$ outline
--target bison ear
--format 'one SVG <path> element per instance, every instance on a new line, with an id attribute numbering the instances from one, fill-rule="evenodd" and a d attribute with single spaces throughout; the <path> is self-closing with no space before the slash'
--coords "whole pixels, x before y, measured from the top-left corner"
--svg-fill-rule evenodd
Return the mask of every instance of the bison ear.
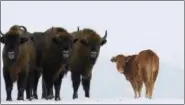
<path id="1" fill-rule="evenodd" d="M 80 42 L 84 45 L 88 45 L 88 41 L 84 38 L 79 40 L 81 41 Z"/>
<path id="2" fill-rule="evenodd" d="M 24 44 L 27 40 L 28 42 L 28 38 L 24 37 L 21 37 L 20 44 Z"/>
<path id="3" fill-rule="evenodd" d="M 107 42 L 106 38 L 105 40 L 102 40 L 100 44 L 102 46 L 107 43 Z"/>
<path id="4" fill-rule="evenodd" d="M 54 44 L 59 44 L 59 39 L 55 37 L 53 39 L 52 37 L 52 42 L 56 43 Z"/>
<path id="5" fill-rule="evenodd" d="M 4 37 L 0 37 L 0 42 L 4 44 L 5 42 Z"/>

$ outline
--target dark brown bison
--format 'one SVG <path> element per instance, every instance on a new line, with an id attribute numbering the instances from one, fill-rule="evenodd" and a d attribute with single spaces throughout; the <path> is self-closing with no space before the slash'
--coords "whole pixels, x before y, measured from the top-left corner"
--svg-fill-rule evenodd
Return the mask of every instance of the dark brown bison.
<path id="1" fill-rule="evenodd" d="M 27 98 L 27 99 L 31 100 L 32 96 L 33 82 L 33 73 L 36 69 L 35 68 L 35 61 L 36 57 L 35 52 L 35 48 L 30 38 L 31 35 L 24 26 L 13 25 L 6 34 L 2 34 L 1 32 L 2 37 L 0 37 L 0 42 L 4 44 L 3 53 L 3 74 L 5 82 L 5 85 L 7 96 L 6 100 L 9 101 L 13 100 L 12 99 L 11 94 L 13 86 L 13 84 L 17 79 L 18 91 L 18 95 L 17 100 L 24 100 L 24 91 L 26 88 Z"/>
<path id="2" fill-rule="evenodd" d="M 119 72 L 124 74 L 126 78 L 131 84 L 133 88 L 135 96 L 134 94 L 134 98 L 141 97 L 141 92 L 143 83 L 143 81 L 146 87 L 146 97 L 150 99 L 152 98 L 152 93 L 154 85 L 156 79 L 158 74 L 159 64 L 159 59 L 157 55 L 151 50 L 143 50 L 138 54 L 126 56 L 127 55 L 120 54 L 116 56 L 111 58 L 111 62 L 115 62 L 116 64 L 117 69 Z M 137 94 L 138 92 L 138 96 Z"/>
<path id="3" fill-rule="evenodd" d="M 107 36 L 107 30 L 105 33 L 104 37 L 101 38 L 100 35 L 93 30 L 91 29 L 86 28 L 82 30 L 77 29 L 79 30 L 77 31 L 72 33 L 74 39 L 73 43 L 74 42 L 70 58 L 69 63 L 69 68 L 71 72 L 71 76 L 73 88 L 73 99 L 79 98 L 78 97 L 78 89 L 80 84 L 81 78 L 82 75 L 82 82 L 83 88 L 85 92 L 85 97 L 90 97 L 90 92 L 89 94 L 90 88 L 90 84 L 92 73 L 93 66 L 94 66 L 99 55 L 100 49 L 100 47 L 107 43 L 106 42 L 108 41 L 106 40 Z"/>
<path id="4" fill-rule="evenodd" d="M 49 29 L 42 33 L 34 33 L 32 40 L 33 40 L 35 45 L 36 45 L 37 50 L 37 54 L 40 56 L 37 60 L 37 67 L 41 68 L 42 69 L 43 79 L 43 85 L 45 85 L 45 88 L 43 88 L 43 98 L 50 99 L 54 98 L 53 97 L 53 86 L 54 84 L 55 92 L 55 100 L 60 100 L 60 89 L 63 77 L 66 72 L 62 72 L 65 70 L 60 70 L 62 66 L 66 67 L 65 66 L 68 61 L 69 56 L 72 46 L 73 42 L 73 38 L 71 34 L 66 30 L 63 28 L 57 27 L 53 27 Z M 45 95 L 46 92 L 46 97 Z"/>

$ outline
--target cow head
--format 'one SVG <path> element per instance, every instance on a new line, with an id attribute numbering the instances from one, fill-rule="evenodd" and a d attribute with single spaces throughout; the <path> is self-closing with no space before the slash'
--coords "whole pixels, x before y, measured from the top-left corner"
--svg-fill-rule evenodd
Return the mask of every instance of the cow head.
<path id="1" fill-rule="evenodd" d="M 7 58 L 12 61 L 17 60 L 18 57 L 20 53 L 21 48 L 21 44 L 24 44 L 27 40 L 28 42 L 28 39 L 22 35 L 20 34 L 23 34 L 27 32 L 26 28 L 23 26 L 14 26 L 5 34 L 1 33 L 0 42 L 4 44 L 4 50 L 3 55 Z M 20 29 L 23 28 L 24 30 L 24 31 Z"/>
<path id="2" fill-rule="evenodd" d="M 115 56 L 110 59 L 111 62 L 116 63 L 116 67 L 118 71 L 118 72 L 123 73 L 124 73 L 126 65 L 129 61 L 131 57 L 132 56 L 126 56 L 122 54 L 118 54 L 120 55 Z"/>
<path id="3" fill-rule="evenodd" d="M 58 45 L 62 53 L 62 55 L 64 59 L 68 59 L 70 55 L 71 47 L 72 49 L 73 40 L 72 36 L 68 33 L 63 32 L 65 33 L 60 33 L 53 38 L 52 41 L 54 43 Z"/>
<path id="4" fill-rule="evenodd" d="M 82 45 L 83 46 L 87 48 L 88 56 L 90 59 L 96 59 L 98 57 L 100 48 L 102 46 L 105 44 L 106 44 L 107 40 L 107 32 L 106 30 L 103 38 L 102 36 L 102 38 L 97 35 L 91 35 L 93 36 L 89 35 L 89 37 L 87 34 L 87 37 L 83 37 L 79 39 L 76 39 L 73 41 L 76 42 L 78 40 L 79 40 Z"/>

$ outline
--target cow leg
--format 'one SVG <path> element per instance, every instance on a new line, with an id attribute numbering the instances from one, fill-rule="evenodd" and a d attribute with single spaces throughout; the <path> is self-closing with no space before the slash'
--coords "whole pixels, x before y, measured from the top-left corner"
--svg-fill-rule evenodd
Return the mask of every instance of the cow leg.
<path id="1" fill-rule="evenodd" d="M 137 97 L 141 97 L 141 93 L 143 84 L 143 82 L 139 81 L 138 84 L 138 88 L 137 92 L 138 90 L 138 94 L 139 96 Z"/>
<path id="2" fill-rule="evenodd" d="M 19 75 L 18 84 L 18 88 L 17 86 L 18 90 L 18 95 L 17 100 L 24 100 L 24 92 L 26 85 L 27 76 L 28 72 L 27 74 L 26 70 L 22 70 L 25 72 L 21 72 Z"/>
<path id="3" fill-rule="evenodd" d="M 79 98 L 78 97 L 78 90 L 80 83 L 80 74 L 76 74 L 72 72 L 71 75 L 73 87 L 73 99 Z"/>
<path id="4" fill-rule="evenodd" d="M 85 97 L 89 98 L 90 96 L 90 92 L 89 94 L 90 88 L 90 84 L 91 78 L 83 78 L 82 76 L 82 82 L 83 88 L 85 92 Z"/>
<path id="5" fill-rule="evenodd" d="M 33 85 L 32 87 L 33 83 L 33 79 L 32 81 L 34 74 L 33 76 L 33 72 L 29 72 L 28 75 L 26 83 L 26 98 L 31 101 L 33 97 L 32 93 Z"/>
<path id="6" fill-rule="evenodd" d="M 145 98 L 148 98 L 148 85 L 146 81 L 144 81 L 146 91 L 145 94 Z"/>
<path id="7" fill-rule="evenodd" d="M 63 74 L 61 72 L 59 76 L 54 83 L 55 91 L 55 99 L 56 101 L 61 100 L 60 95 L 60 91 L 62 82 Z"/>
<path id="8" fill-rule="evenodd" d="M 42 70 L 38 69 L 34 71 L 34 84 L 33 91 L 33 95 L 35 99 L 38 99 L 37 90 L 38 82 L 41 75 L 41 71 Z"/>
<path id="9" fill-rule="evenodd" d="M 5 82 L 5 86 L 7 97 L 6 96 L 6 101 L 12 101 L 12 96 L 11 96 L 13 85 L 13 84 L 10 77 L 9 72 L 6 72 L 8 71 L 3 68 L 3 74 Z"/>
<path id="10" fill-rule="evenodd" d="M 137 98 L 137 85 L 134 81 L 130 81 L 131 84 L 134 92 L 134 98 Z"/>

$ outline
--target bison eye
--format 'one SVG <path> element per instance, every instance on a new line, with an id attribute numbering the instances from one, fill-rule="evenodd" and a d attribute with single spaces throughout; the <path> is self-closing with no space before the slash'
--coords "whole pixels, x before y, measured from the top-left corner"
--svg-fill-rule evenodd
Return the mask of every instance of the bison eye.
<path id="1" fill-rule="evenodd" d="M 87 40 L 83 39 L 81 39 L 80 42 L 84 45 L 88 46 L 89 44 Z"/>

